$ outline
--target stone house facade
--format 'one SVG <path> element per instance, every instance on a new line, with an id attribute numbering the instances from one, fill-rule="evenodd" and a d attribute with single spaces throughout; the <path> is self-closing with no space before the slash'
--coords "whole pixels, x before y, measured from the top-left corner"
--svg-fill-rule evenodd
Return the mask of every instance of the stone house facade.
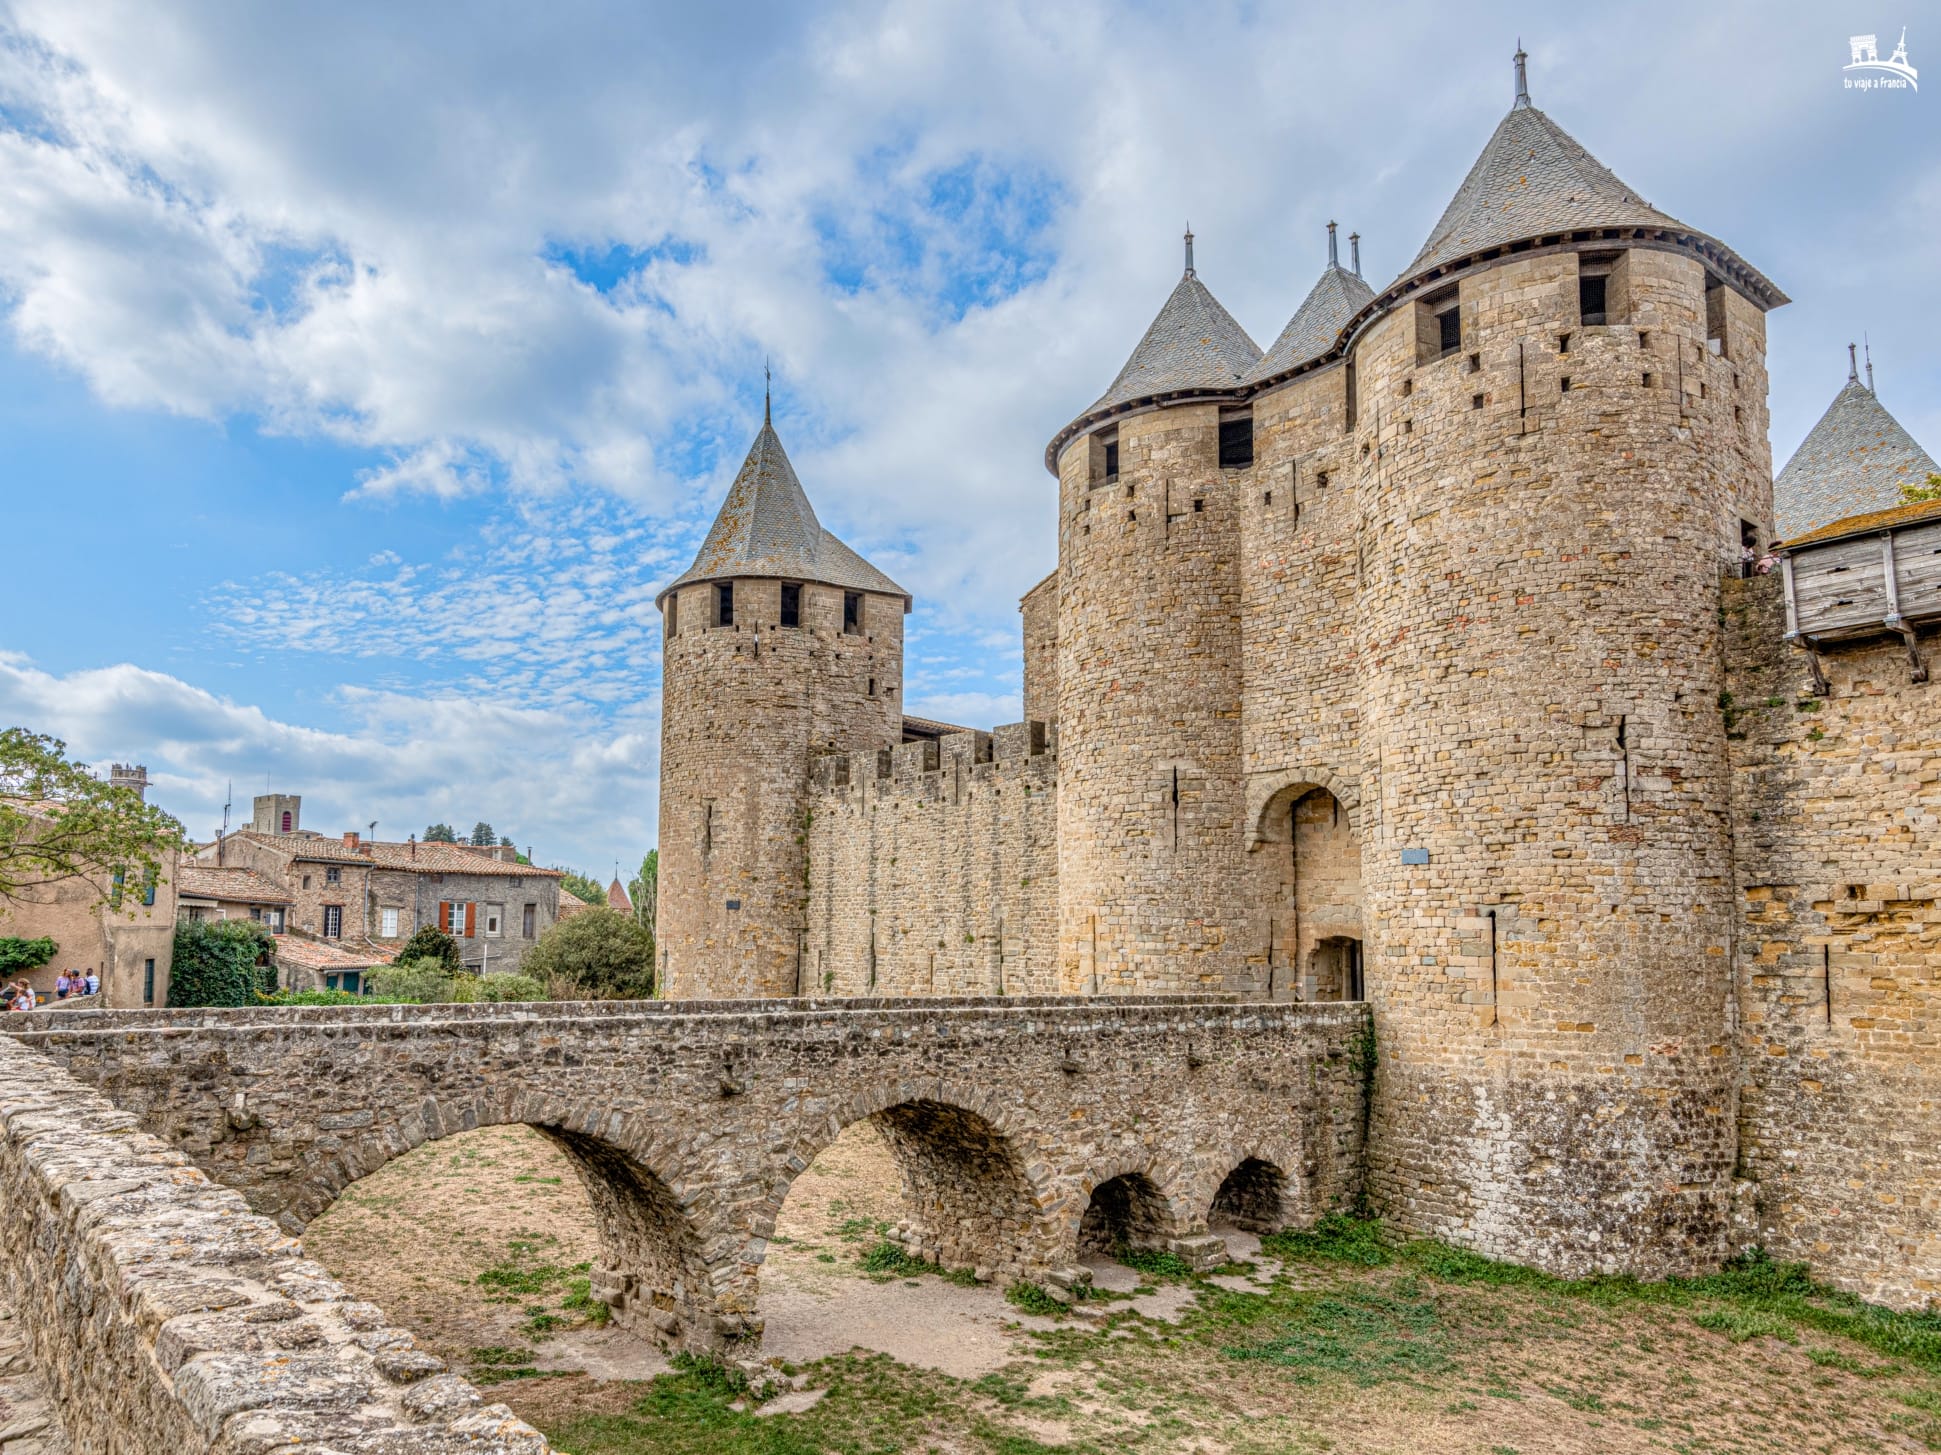
<path id="1" fill-rule="evenodd" d="M 1531 103 L 1518 54 L 1516 99 L 1412 263 L 1379 291 L 1337 255 L 1264 352 L 1200 281 L 1189 234 L 1183 276 L 1112 385 L 1047 447 L 1059 495 L 1058 569 L 1022 602 L 1027 724 L 934 736 L 900 719 L 900 634 L 849 660 L 830 603 L 860 589 L 854 553 L 805 549 L 826 537 L 767 423 L 700 558 L 667 592 L 660 911 L 664 979 L 673 995 L 1214 992 L 1370 1003 L 1381 1048 L 1368 1153 L 1370 1197 L 1395 1226 L 1564 1273 L 1695 1271 L 1754 1240 L 1810 1258 L 1828 1277 L 1902 1303 L 1941 1293 L 1941 1151 L 1917 1138 L 1941 1087 L 1936 1055 L 1931 798 L 1941 721 L 1922 660 L 1928 585 L 1911 546 L 1866 603 L 1852 632 L 1797 630 L 1776 605 L 1797 574 L 1804 601 L 1847 543 L 1801 540 L 1780 574 L 1740 581 L 1743 548 L 1776 540 L 1764 315 L 1787 298 L 1730 247 L 1650 206 Z M 1803 450 L 1795 502 L 1853 500 Z M 1807 974 L 1817 964 L 1838 998 L 1828 1026 Z M 883 618 L 900 618 L 906 595 L 882 581 Z M 1815 1119 L 1834 1100 L 1853 1117 L 1845 1129 Z M 1859 1244 L 1836 1231 L 1866 1201 Z M 1829 414 L 1873 417 L 1872 395 Z"/>
<path id="2" fill-rule="evenodd" d="M 372 841 L 352 831 L 335 840 L 310 833 L 270 834 L 250 827 L 200 851 L 199 862 L 245 867 L 289 895 L 287 932 L 363 955 L 371 951 L 388 960 L 419 928 L 432 925 L 454 935 L 466 965 L 483 973 L 515 972 L 534 942 L 558 918 L 561 872 L 518 863 L 512 851 L 439 843 Z"/>

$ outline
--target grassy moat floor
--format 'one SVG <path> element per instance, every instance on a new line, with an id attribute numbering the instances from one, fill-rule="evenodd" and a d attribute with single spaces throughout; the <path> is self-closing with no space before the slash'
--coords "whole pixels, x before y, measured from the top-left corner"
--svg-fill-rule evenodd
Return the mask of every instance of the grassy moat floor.
<path id="1" fill-rule="evenodd" d="M 353 1187 L 305 1238 L 314 1256 L 574 1455 L 757 1451 L 759 1455 L 1106 1452 L 1447 1452 L 1451 1455 L 1602 1455 L 1606 1452 L 1840 1452 L 1941 1450 L 1941 1315 L 1888 1315 L 1813 1287 L 1793 1271 L 1755 1262 L 1691 1284 L 1565 1283 L 1428 1243 L 1384 1246 L 1372 1225 L 1334 1219 L 1310 1234 L 1231 1241 L 1240 1261 L 1205 1279 L 1136 1254 L 1139 1269 L 1097 1260 L 1098 1297 L 1055 1318 L 1027 1292 L 978 1287 L 902 1261 L 880 1232 L 900 1215 L 895 1167 L 867 1126 L 850 1130 L 795 1184 L 763 1275 L 766 1350 L 785 1359 L 797 1387 L 754 1408 L 719 1367 L 672 1367 L 651 1347 L 603 1323 L 586 1294 L 585 1265 L 597 1255 L 586 1196 L 564 1155 L 526 1128 L 492 1128 L 422 1148 Z"/>

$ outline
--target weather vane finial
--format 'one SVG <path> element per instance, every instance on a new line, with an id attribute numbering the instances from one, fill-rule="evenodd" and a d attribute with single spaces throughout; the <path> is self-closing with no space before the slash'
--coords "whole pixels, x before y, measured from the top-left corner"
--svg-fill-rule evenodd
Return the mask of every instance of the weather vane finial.
<path id="1" fill-rule="evenodd" d="M 1527 57 L 1519 37 L 1514 60 L 1516 83 L 1516 93 L 1513 109 L 1531 107 L 1532 103 L 1528 87 L 1527 70 Z"/>
<path id="2" fill-rule="evenodd" d="M 769 425 L 772 421 L 771 391 L 772 377 L 768 358 L 765 355 L 764 366 L 764 425 Z"/>
<path id="3" fill-rule="evenodd" d="M 1185 276 L 1190 277 L 1195 276 L 1195 271 L 1193 247 L 1194 235 L 1191 228 L 1190 221 L 1187 222 L 1184 238 L 1184 268 Z"/>

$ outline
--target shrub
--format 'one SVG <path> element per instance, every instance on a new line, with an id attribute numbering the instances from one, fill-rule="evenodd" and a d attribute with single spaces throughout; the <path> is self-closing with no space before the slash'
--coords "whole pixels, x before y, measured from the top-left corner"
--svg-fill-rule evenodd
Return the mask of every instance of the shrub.
<path id="1" fill-rule="evenodd" d="M 369 1003 L 367 998 L 349 991 L 325 989 L 294 991 L 279 991 L 271 993 L 259 993 L 257 998 L 262 1004 L 292 1006 L 330 1006 Z"/>
<path id="2" fill-rule="evenodd" d="M 451 1002 L 454 997 L 454 976 L 442 961 L 428 958 L 402 960 L 394 965 L 377 967 L 370 972 L 369 981 L 372 993 L 381 998 L 409 1003 L 431 1004 Z"/>
<path id="3" fill-rule="evenodd" d="M 29 939 L 17 937 L 0 937 L 0 976 L 8 976 L 37 969 L 52 960 L 59 948 L 57 942 L 47 937 Z"/>
<path id="4" fill-rule="evenodd" d="M 482 976 L 466 974 L 455 977 L 452 981 L 450 999 L 455 1003 L 469 1004 L 474 1003 L 529 1002 L 548 999 L 547 987 L 536 978 L 523 974 L 507 973 Z"/>
<path id="5" fill-rule="evenodd" d="M 274 989 L 274 972 L 261 963 L 275 946 L 271 936 L 256 921 L 224 920 L 178 923 L 174 935 L 167 1005 L 174 1007 L 240 1007 L 256 1003 L 259 994 Z"/>
<path id="6" fill-rule="evenodd" d="M 455 973 L 463 969 L 459 945 L 455 938 L 434 926 L 427 925 L 414 933 L 397 954 L 396 962 L 401 965 L 411 961 L 436 960 Z"/>
<path id="7" fill-rule="evenodd" d="M 522 962 L 522 974 L 547 982 L 557 995 L 590 999 L 634 999 L 651 997 L 654 990 L 654 953 L 652 936 L 632 918 L 611 909 L 590 909 L 550 926 Z"/>

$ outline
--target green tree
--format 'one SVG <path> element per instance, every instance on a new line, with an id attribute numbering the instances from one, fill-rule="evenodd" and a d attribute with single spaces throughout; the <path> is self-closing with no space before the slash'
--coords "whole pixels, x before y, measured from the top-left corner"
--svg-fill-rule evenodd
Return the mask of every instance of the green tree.
<path id="1" fill-rule="evenodd" d="M 174 936 L 168 998 L 169 1007 L 234 1007 L 255 1004 L 261 994 L 274 990 L 274 971 L 261 963 L 274 948 L 273 938 L 257 922 L 242 920 L 185 922 L 177 925 Z"/>
<path id="2" fill-rule="evenodd" d="M 116 887 L 124 882 L 153 886 L 175 855 L 188 847 L 181 825 L 172 816 L 145 802 L 135 789 L 112 785 L 94 776 L 85 764 L 68 760 L 63 741 L 22 728 L 0 730 L 0 913 L 6 902 L 45 902 L 62 886 L 79 882 L 91 887 L 98 903 L 121 900 Z M 126 906 L 131 917 L 142 902 L 138 895 Z"/>
<path id="3" fill-rule="evenodd" d="M 554 998 L 639 999 L 651 997 L 654 990 L 654 943 L 647 931 L 630 917 L 603 907 L 557 922 L 542 934 L 522 963 L 520 973 L 543 981 Z"/>
<path id="4" fill-rule="evenodd" d="M 657 939 L 657 899 L 658 849 L 646 852 L 638 872 L 628 883 L 628 892 L 633 904 L 635 917 L 652 938 Z"/>
<path id="5" fill-rule="evenodd" d="M 484 821 L 478 821 L 471 832 L 470 841 L 471 845 L 477 847 L 493 847 L 497 842 L 497 836 L 491 825 Z"/>
<path id="6" fill-rule="evenodd" d="M 30 939 L 16 937 L 0 937 L 0 976 L 9 977 L 19 973 L 32 971 L 50 962 L 59 949 L 57 942 L 47 936 Z"/>
<path id="7" fill-rule="evenodd" d="M 607 890 L 585 874 L 570 869 L 563 871 L 562 888 L 584 902 L 599 907 L 607 907 Z"/>
<path id="8" fill-rule="evenodd" d="M 1925 484 L 1919 485 L 1908 483 L 1901 486 L 1902 503 L 1922 503 L 1941 500 L 1941 474 L 1930 473 L 1927 477 Z"/>
<path id="9" fill-rule="evenodd" d="M 429 825 L 422 836 L 424 842 L 456 843 L 456 833 L 450 824 L 441 822 Z"/>
<path id="10" fill-rule="evenodd" d="M 396 957 L 396 963 L 400 965 L 413 961 L 434 960 L 444 964 L 452 972 L 460 971 L 463 963 L 459 945 L 454 937 L 432 925 L 427 925 L 416 931 L 406 942 Z"/>

